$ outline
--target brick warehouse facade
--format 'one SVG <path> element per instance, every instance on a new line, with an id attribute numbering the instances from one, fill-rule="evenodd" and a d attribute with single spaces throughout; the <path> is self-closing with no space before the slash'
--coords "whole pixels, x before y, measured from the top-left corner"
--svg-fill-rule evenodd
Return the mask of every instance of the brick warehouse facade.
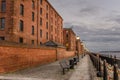
<path id="1" fill-rule="evenodd" d="M 55 42 L 57 42 L 63 44 L 63 20 L 62 18 L 52 6 L 47 0 L 0 0 L 0 34 L 0 40 L 5 40 L 7 41 L 20 43 L 31 44 L 39 45 L 46 42 L 51 40 Z"/>
<path id="2" fill-rule="evenodd" d="M 83 49 L 83 46 L 81 41 L 78 36 L 78 39 L 76 41 L 76 51 L 80 54 L 84 53 L 82 49 Z"/>
<path id="3" fill-rule="evenodd" d="M 72 51 L 76 51 L 76 35 L 72 29 L 70 28 L 64 28 L 63 31 L 64 36 L 63 37 L 64 42 L 64 46 L 66 46 L 67 50 Z"/>
<path id="4" fill-rule="evenodd" d="M 70 51 L 74 51 L 79 54 L 85 53 L 84 52 L 84 48 L 82 44 L 84 42 L 81 42 L 80 38 L 77 36 L 76 35 L 72 29 L 73 28 L 64 28 L 63 31 L 63 35 L 64 33 L 63 38 L 63 43 L 67 50 Z"/>
<path id="5" fill-rule="evenodd" d="M 0 62 L 0 73 L 5 72 L 14 71 L 25 68 L 44 64 L 58 60 L 72 57 L 77 55 L 75 53 L 77 49 L 78 51 L 79 53 L 80 51 L 79 50 L 84 51 L 84 48 L 80 41 L 77 42 L 76 38 L 76 34 L 74 33 L 72 29 L 63 28 L 63 21 L 62 17 L 61 17 L 47 0 L 0 0 L 0 52 L 0 60 L 3 62 Z M 63 44 L 67 47 L 67 51 L 66 48 L 62 46 L 56 47 L 36 46 L 44 43 L 48 41 L 52 41 Z M 18 44 L 20 43 L 25 43 L 23 44 Z M 16 42 L 17 43 L 12 43 L 12 42 Z M 32 45 L 30 44 L 34 44 L 35 45 Z M 1 40 L 5 40 L 3 41 L 1 41 Z M 25 45 L 28 44 L 29 44 L 29 45 Z M 63 35 L 64 33 L 64 37 Z"/>

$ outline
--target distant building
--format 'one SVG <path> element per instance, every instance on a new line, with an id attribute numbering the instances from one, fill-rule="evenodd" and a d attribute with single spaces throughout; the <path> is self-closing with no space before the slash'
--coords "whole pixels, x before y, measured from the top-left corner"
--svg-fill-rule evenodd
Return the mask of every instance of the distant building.
<path id="1" fill-rule="evenodd" d="M 76 51 L 76 35 L 72 29 L 70 28 L 64 28 L 63 31 L 63 35 L 64 33 L 63 38 L 64 42 L 64 46 L 66 46 L 66 49 L 70 51 Z"/>
<path id="2" fill-rule="evenodd" d="M 62 18 L 52 6 L 48 1 L 49 0 L 0 0 L 0 40 L 4 40 L 12 42 L 22 43 L 29 44 L 39 45 L 51 40 L 52 41 L 63 44 L 63 20 Z"/>
<path id="3" fill-rule="evenodd" d="M 83 46 L 81 41 L 80 38 L 76 40 L 76 49 L 77 53 L 82 54 L 83 52 Z"/>

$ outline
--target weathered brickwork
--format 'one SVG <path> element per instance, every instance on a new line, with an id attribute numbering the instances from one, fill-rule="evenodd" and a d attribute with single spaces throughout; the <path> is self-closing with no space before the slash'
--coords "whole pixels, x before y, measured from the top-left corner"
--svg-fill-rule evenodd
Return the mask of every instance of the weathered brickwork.
<path id="1" fill-rule="evenodd" d="M 19 42 L 19 38 L 23 38 L 23 43 L 28 44 L 32 44 L 33 42 L 36 46 L 37 43 L 38 45 L 46 42 L 50 40 L 52 40 L 59 43 L 63 44 L 63 30 L 62 32 L 63 24 L 63 20 L 62 18 L 56 11 L 52 6 L 47 0 L 5 0 L 6 3 L 6 8 L 5 12 L 2 12 L 0 9 L 0 18 L 5 18 L 5 27 L 4 29 L 0 29 L 0 37 L 4 37 L 6 41 L 15 42 Z M 20 20 L 23 21 L 24 26 L 23 27 L 23 31 L 20 31 Z M 23 5 L 24 9 L 23 11 L 23 15 L 20 14 L 20 5 Z M 1 10 L 2 1 L 4 1 L 4 0 L 0 0 L 0 8 Z M 34 34 L 32 34 L 32 26 L 34 26 Z M 34 20 L 33 22 L 32 17 L 34 14 Z M 41 1 L 43 2 L 40 2 Z M 40 36 L 41 35 L 43 36 Z"/>

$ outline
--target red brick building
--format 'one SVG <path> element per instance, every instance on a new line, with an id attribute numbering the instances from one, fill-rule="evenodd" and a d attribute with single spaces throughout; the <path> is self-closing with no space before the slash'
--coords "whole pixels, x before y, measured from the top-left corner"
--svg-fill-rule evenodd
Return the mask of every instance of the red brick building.
<path id="1" fill-rule="evenodd" d="M 80 54 L 84 53 L 83 52 L 83 48 L 84 50 L 82 43 L 80 39 L 78 38 L 76 41 L 76 51 Z"/>
<path id="2" fill-rule="evenodd" d="M 72 51 L 76 51 L 76 35 L 72 29 L 70 28 L 64 28 L 63 31 L 63 35 L 64 33 L 63 38 L 64 42 L 64 46 L 66 46 L 67 50 Z"/>
<path id="3" fill-rule="evenodd" d="M 31 44 L 39 45 L 46 42 L 51 40 L 55 42 L 57 42 L 63 44 L 63 20 L 62 18 L 52 6 L 47 0 L 0 0 L 0 40 L 5 40 L 7 41 L 20 43 Z"/>

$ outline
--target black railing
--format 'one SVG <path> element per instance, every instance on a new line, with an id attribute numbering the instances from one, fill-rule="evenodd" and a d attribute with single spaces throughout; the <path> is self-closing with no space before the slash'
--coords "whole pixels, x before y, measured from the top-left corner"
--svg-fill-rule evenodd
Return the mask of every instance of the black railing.
<path id="1" fill-rule="evenodd" d="M 112 80 L 119 80 L 118 72 L 118 68 L 120 68 L 120 60 L 116 59 L 115 55 L 114 58 L 110 57 L 107 57 L 102 55 L 90 53 L 91 54 L 89 54 L 94 66 L 95 66 L 97 72 L 97 76 L 99 77 L 103 77 L 103 80 L 109 80 L 109 78 L 112 78 Z M 110 72 L 111 71 L 113 72 L 111 73 L 112 75 L 111 77 Z"/>

